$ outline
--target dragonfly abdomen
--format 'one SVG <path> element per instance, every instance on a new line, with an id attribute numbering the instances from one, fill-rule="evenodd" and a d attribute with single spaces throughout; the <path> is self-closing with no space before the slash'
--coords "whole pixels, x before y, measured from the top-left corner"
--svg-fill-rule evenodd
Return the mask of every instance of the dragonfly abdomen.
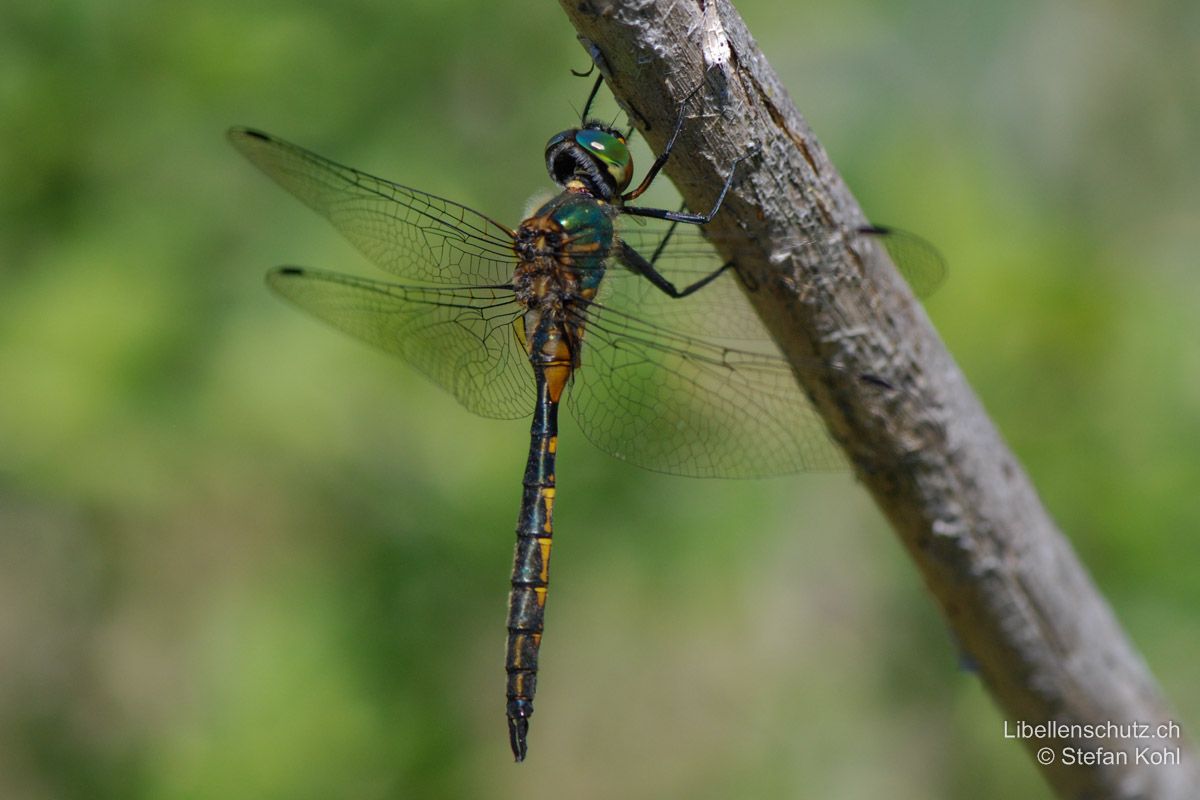
<path id="1" fill-rule="evenodd" d="M 548 572 L 553 530 L 552 519 L 555 494 L 555 461 L 558 429 L 557 416 L 561 386 L 556 373 L 568 371 L 565 365 L 534 365 L 538 388 L 538 401 L 531 429 L 530 449 L 523 481 L 523 497 L 516 530 L 517 535 L 509 605 L 506 657 L 507 685 L 507 715 L 512 750 L 517 761 L 523 761 L 527 748 L 528 717 L 532 716 L 538 666 L 538 656 L 544 624 L 544 611 L 548 588 Z"/>

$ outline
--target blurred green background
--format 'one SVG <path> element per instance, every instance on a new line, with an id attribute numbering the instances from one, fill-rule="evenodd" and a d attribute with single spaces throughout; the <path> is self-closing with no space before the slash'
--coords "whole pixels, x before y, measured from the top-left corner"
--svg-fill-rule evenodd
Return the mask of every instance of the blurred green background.
<path id="1" fill-rule="evenodd" d="M 515 224 L 529 196 L 547 185 L 540 156 L 547 136 L 573 123 L 588 84 L 568 75 L 588 62 L 556 3 L 419 2 L 15 2 L 0 12 L 0 798 L 120 798 L 673 797 L 1001 798 L 1050 796 L 974 676 L 957 669 L 957 652 L 912 567 L 866 494 L 845 474 L 750 482 L 699 481 L 641 472 L 593 450 L 568 420 L 563 434 L 553 588 L 529 763 L 513 766 L 504 733 L 502 647 L 506 592 L 528 423 L 475 419 L 403 365 L 284 306 L 261 285 L 267 267 L 289 262 L 371 274 L 370 266 L 326 224 L 255 171 L 222 138 L 229 124 L 255 125 L 362 169 L 447 196 Z M 1200 502 L 1200 273 L 1195 266 L 1200 204 L 1200 6 L 1192 2 L 1060 3 L 849 2 L 821 9 L 743 0 L 742 15 L 871 216 L 933 239 L 951 262 L 951 280 L 928 304 L 931 316 L 1186 722 L 1200 719 Z"/>

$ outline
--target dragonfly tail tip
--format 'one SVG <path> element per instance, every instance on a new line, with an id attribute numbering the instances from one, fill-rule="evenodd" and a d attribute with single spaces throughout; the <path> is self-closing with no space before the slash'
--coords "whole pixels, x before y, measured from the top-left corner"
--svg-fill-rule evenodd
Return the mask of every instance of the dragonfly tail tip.
<path id="1" fill-rule="evenodd" d="M 520 763 L 524 761 L 527 753 L 527 744 L 528 722 L 527 718 L 521 717 L 508 717 L 510 743 L 515 762 Z"/>

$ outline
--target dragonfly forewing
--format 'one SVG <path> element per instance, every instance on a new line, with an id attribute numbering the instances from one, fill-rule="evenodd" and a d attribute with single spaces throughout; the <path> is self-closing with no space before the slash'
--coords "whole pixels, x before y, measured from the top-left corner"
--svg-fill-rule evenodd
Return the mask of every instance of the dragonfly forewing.
<path id="1" fill-rule="evenodd" d="M 229 131 L 229 139 L 239 151 L 277 183 L 328 220 L 371 261 L 385 271 L 412 281 L 445 284 L 498 284 L 510 281 L 516 257 L 512 251 L 512 231 L 482 214 L 460 204 L 343 166 L 292 144 L 251 129 L 236 128 Z"/>

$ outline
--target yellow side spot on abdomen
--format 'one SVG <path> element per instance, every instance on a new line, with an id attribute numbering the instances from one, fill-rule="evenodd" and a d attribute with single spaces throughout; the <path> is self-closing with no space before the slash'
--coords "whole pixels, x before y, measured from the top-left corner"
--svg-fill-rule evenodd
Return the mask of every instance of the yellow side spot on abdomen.
<path id="1" fill-rule="evenodd" d="M 536 601 L 539 608 L 543 608 L 545 604 L 548 591 L 547 587 L 535 587 L 534 590 L 536 597 Z"/>
<path id="2" fill-rule="evenodd" d="M 512 662 L 513 669 L 523 669 L 525 666 L 522 659 L 523 643 L 527 634 L 519 634 L 513 637 L 512 646 L 513 651 Z"/>
<path id="3" fill-rule="evenodd" d="M 552 543 L 552 539 L 548 537 L 540 537 L 538 540 L 541 558 L 541 570 L 539 576 L 540 581 L 544 583 L 548 582 L 548 565 Z"/>
<path id="4" fill-rule="evenodd" d="M 546 510 L 546 514 L 545 521 L 543 525 L 543 531 L 549 535 L 552 531 L 552 518 L 555 495 L 555 489 L 552 487 L 542 487 L 541 494 Z"/>

